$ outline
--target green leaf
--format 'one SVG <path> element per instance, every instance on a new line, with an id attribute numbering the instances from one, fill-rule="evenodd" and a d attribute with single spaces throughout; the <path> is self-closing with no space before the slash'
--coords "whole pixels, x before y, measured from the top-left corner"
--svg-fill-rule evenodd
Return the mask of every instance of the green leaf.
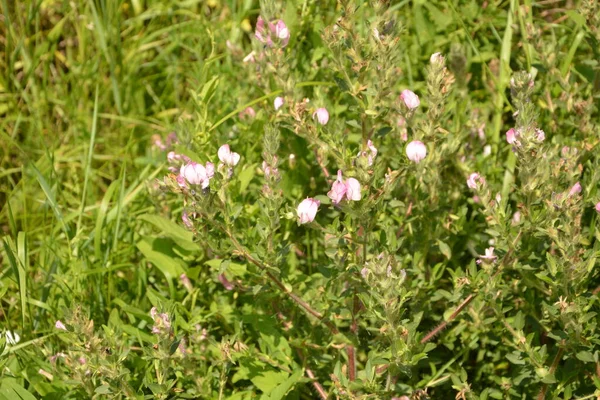
<path id="1" fill-rule="evenodd" d="M 438 240 L 438 245 L 441 252 L 447 259 L 451 259 L 452 255 L 452 253 L 450 247 L 444 242 L 440 240 Z"/>
<path id="2" fill-rule="evenodd" d="M 248 186 L 252 179 L 255 175 L 255 164 L 249 164 L 251 165 L 246 165 L 246 167 L 240 172 L 238 176 L 238 180 L 240 183 L 240 192 L 243 193 L 245 192 Z"/>
<path id="3" fill-rule="evenodd" d="M 16 380 L 8 378 L 4 378 L 2 383 L 0 387 L 0 396 L 4 396 L 10 400 L 36 400 L 35 396 L 21 386 Z"/>
<path id="4" fill-rule="evenodd" d="M 596 362 L 592 353 L 588 351 L 581 351 L 576 354 L 576 358 L 584 362 L 589 363 Z"/>
<path id="5" fill-rule="evenodd" d="M 263 371 L 260 375 L 256 376 L 251 379 L 252 383 L 265 394 L 269 394 L 279 385 L 288 379 L 288 375 L 286 372 L 280 371 L 279 372 L 266 370 L 268 371 Z"/>
<path id="6" fill-rule="evenodd" d="M 141 251 L 145 258 L 159 269 L 164 275 L 169 283 L 173 278 L 178 277 L 185 272 L 186 264 L 180 259 L 175 257 L 172 251 L 170 242 L 158 239 L 144 238 L 136 244 L 137 248 Z"/>
<path id="7" fill-rule="evenodd" d="M 186 230 L 183 226 L 179 225 L 172 221 L 163 217 L 156 215 L 144 214 L 139 217 L 140 220 L 145 221 L 153 225 L 159 229 L 161 233 L 174 240 L 178 245 L 186 250 L 194 251 L 199 249 L 198 245 L 193 242 L 193 236 L 192 232 Z"/>
<path id="8" fill-rule="evenodd" d="M 294 386 L 298 381 L 303 374 L 304 371 L 302 369 L 298 369 L 287 379 L 281 383 L 276 387 L 267 395 L 266 394 L 261 397 L 261 400 L 280 400 L 284 398 L 287 394 Z"/>

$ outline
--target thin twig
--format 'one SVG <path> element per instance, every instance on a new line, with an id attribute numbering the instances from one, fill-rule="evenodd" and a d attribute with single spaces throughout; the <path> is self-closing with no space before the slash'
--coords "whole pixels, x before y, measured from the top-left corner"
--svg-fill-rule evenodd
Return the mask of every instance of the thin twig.
<path id="1" fill-rule="evenodd" d="M 314 309 L 305 301 L 285 286 L 283 282 L 279 280 L 276 276 L 272 274 L 264 264 L 252 256 L 226 228 L 225 231 L 236 248 L 239 254 L 241 255 L 264 272 L 269 279 L 284 293 L 298 305 L 325 325 L 334 334 L 340 333 L 339 332 L 334 324 L 324 318 L 323 314 Z"/>
<path id="2" fill-rule="evenodd" d="M 305 372 L 308 377 L 312 380 L 312 384 L 322 400 L 327 400 L 328 396 L 324 389 L 321 385 L 316 379 L 314 374 L 313 373 L 309 368 L 305 368 Z"/>
<path id="3" fill-rule="evenodd" d="M 457 308 L 453 314 L 449 317 L 448 321 L 445 321 L 439 325 L 424 337 L 423 338 L 420 343 L 423 344 L 428 342 L 447 326 L 451 322 L 455 319 L 462 310 L 473 300 L 475 296 L 474 294 L 470 294 Z"/>
<path id="4" fill-rule="evenodd" d="M 355 350 L 354 346 L 350 345 L 349 344 L 346 348 L 348 359 L 348 377 L 351 382 L 355 380 L 356 378 L 356 361 Z"/>
<path id="5" fill-rule="evenodd" d="M 561 348 L 560 347 L 554 359 L 549 371 L 549 374 L 553 374 L 555 371 L 562 357 L 563 353 L 563 349 Z M 546 393 L 548 388 L 548 384 L 544 384 L 537 398 L 537 400 L 544 400 L 546 396 Z"/>

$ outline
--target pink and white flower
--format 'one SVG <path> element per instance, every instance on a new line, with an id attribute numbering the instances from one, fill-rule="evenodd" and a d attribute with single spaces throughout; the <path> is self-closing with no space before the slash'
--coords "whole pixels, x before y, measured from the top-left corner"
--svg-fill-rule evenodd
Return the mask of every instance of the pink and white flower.
<path id="1" fill-rule="evenodd" d="M 346 185 L 343 181 L 342 174 L 341 170 L 338 170 L 337 178 L 332 185 L 331 190 L 326 195 L 332 200 L 333 204 L 339 204 L 343 199 L 346 194 L 347 189 Z"/>
<path id="2" fill-rule="evenodd" d="M 413 92 L 411 90 L 405 89 L 407 90 L 402 91 L 400 97 L 406 106 L 409 110 L 413 110 L 417 108 L 420 104 L 420 100 L 418 96 Z"/>
<path id="3" fill-rule="evenodd" d="M 297 213 L 299 220 L 300 224 L 308 223 L 314 221 L 318 208 L 321 202 L 312 198 L 307 198 L 300 203 L 297 208 Z"/>
<path id="4" fill-rule="evenodd" d="M 214 173 L 214 167 L 211 163 L 207 163 L 208 168 L 198 163 L 194 162 L 191 162 L 187 164 L 182 166 L 180 170 L 180 175 L 186 180 L 184 181 L 192 185 L 200 185 L 204 189 L 208 187 L 210 179 Z M 178 177 L 178 183 L 181 185 L 180 179 Z"/>
<path id="5" fill-rule="evenodd" d="M 284 104 L 284 98 L 279 96 L 274 99 L 274 107 L 276 111 L 280 109 Z"/>
<path id="6" fill-rule="evenodd" d="M 378 151 L 371 140 L 367 140 L 367 145 L 368 151 L 361 151 L 357 154 L 357 158 L 362 156 L 367 158 L 367 164 L 368 166 L 372 166 L 376 157 L 378 153 Z"/>
<path id="7" fill-rule="evenodd" d="M 228 144 L 223 144 L 218 150 L 218 157 L 221 162 L 229 167 L 233 167 L 239 163 L 240 157 L 239 153 L 232 152 Z"/>
<path id="8" fill-rule="evenodd" d="M 424 143 L 420 141 L 416 140 L 409 143 L 406 148 L 406 153 L 408 158 L 413 162 L 418 163 L 426 157 L 427 153 L 427 149 Z"/>
<path id="9" fill-rule="evenodd" d="M 494 262 L 497 258 L 497 257 L 494 253 L 494 247 L 490 247 L 485 250 L 485 255 L 480 255 L 479 258 L 478 263 L 484 262 L 489 263 L 490 263 Z"/>
<path id="10" fill-rule="evenodd" d="M 319 108 L 312 114 L 313 120 L 316 116 L 318 122 L 322 125 L 326 125 L 328 123 L 329 119 L 329 114 L 326 108 Z"/>
<path id="11" fill-rule="evenodd" d="M 478 174 L 479 173 L 472 173 L 467 180 L 467 186 L 471 189 L 477 189 L 485 184 L 485 179 Z"/>
<path id="12" fill-rule="evenodd" d="M 350 178 L 345 181 L 343 179 L 341 170 L 338 170 L 337 177 L 336 181 L 333 182 L 331 189 L 326 195 L 331 199 L 333 204 L 337 205 L 345 198 L 350 201 L 358 201 L 362 199 L 360 182 L 354 178 Z"/>
<path id="13" fill-rule="evenodd" d="M 67 329 L 63 322 L 59 320 L 58 319 L 55 323 L 55 328 L 61 330 L 67 331 Z"/>
<path id="14" fill-rule="evenodd" d="M 521 144 L 520 143 L 517 139 L 517 138 L 519 135 L 518 131 L 513 128 L 510 128 L 506 133 L 506 139 L 509 144 L 515 144 L 513 145 L 518 146 Z"/>
<path id="15" fill-rule="evenodd" d="M 354 178 L 348 178 L 345 183 L 346 187 L 346 195 L 347 199 L 353 201 L 357 201 L 361 200 L 362 196 L 361 195 L 361 189 L 360 184 L 358 180 Z"/>
<path id="16" fill-rule="evenodd" d="M 545 139 L 545 133 L 543 130 L 539 129 L 535 129 L 536 139 L 539 142 L 543 142 Z"/>
<path id="17" fill-rule="evenodd" d="M 596 212 L 600 213 L 600 202 L 598 202 L 597 204 L 596 202 L 595 208 Z"/>

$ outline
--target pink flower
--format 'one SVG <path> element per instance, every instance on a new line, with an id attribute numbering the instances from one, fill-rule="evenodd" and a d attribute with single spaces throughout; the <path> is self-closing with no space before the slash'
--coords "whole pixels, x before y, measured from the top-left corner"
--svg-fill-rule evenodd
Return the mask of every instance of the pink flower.
<path id="1" fill-rule="evenodd" d="M 482 261 L 490 263 L 495 261 L 498 257 L 494 255 L 494 247 L 490 247 L 485 250 L 485 255 L 480 255 L 479 257 L 478 264 Z"/>
<path id="2" fill-rule="evenodd" d="M 509 144 L 513 144 L 517 146 L 521 145 L 520 144 L 520 143 L 517 139 L 517 138 L 519 134 L 513 127 L 506 132 L 506 139 Z"/>
<path id="3" fill-rule="evenodd" d="M 412 141 L 407 145 L 406 150 L 407 157 L 413 162 L 418 163 L 427 156 L 427 150 L 425 144 L 420 141 Z"/>
<path id="4" fill-rule="evenodd" d="M 250 119 L 254 119 L 256 115 L 256 111 L 251 107 L 248 107 L 241 112 L 240 112 L 238 116 L 243 119 L 247 119 L 246 118 Z"/>
<path id="5" fill-rule="evenodd" d="M 600 202 L 598 202 L 597 204 L 596 202 L 595 208 L 596 212 L 600 213 Z"/>
<path id="6" fill-rule="evenodd" d="M 545 139 L 545 133 L 544 131 L 540 129 L 536 129 L 535 131 L 536 135 L 536 140 L 539 142 L 543 142 Z"/>
<path id="7" fill-rule="evenodd" d="M 314 120 L 315 116 L 317 117 L 318 122 L 322 125 L 326 125 L 328 122 L 329 118 L 329 114 L 326 108 L 319 108 L 312 114 Z"/>
<path id="8" fill-rule="evenodd" d="M 339 204 L 343 199 L 346 194 L 347 189 L 346 185 L 343 181 L 342 174 L 341 170 L 338 170 L 337 180 L 332 184 L 332 188 L 326 195 L 332 200 L 333 204 Z"/>
<path id="9" fill-rule="evenodd" d="M 221 162 L 230 167 L 237 165 L 240 159 L 240 154 L 230 151 L 230 146 L 227 144 L 223 144 L 218 150 L 218 157 Z"/>
<path id="10" fill-rule="evenodd" d="M 361 193 L 361 189 L 360 182 L 354 178 L 350 178 L 345 181 L 343 179 L 341 170 L 338 170 L 337 178 L 332 185 L 332 189 L 328 192 L 327 196 L 331 199 L 333 204 L 337 205 L 346 197 L 350 201 L 358 201 L 362 199 Z"/>
<path id="11" fill-rule="evenodd" d="M 569 193 L 569 197 L 577 194 L 581 193 L 582 189 L 580 182 L 578 182 L 570 189 Z"/>
<path id="12" fill-rule="evenodd" d="M 409 110 L 413 110 L 415 109 L 420 105 L 420 101 L 418 96 L 413 92 L 407 89 L 403 91 L 402 92 L 400 96 L 400 97 L 406 106 Z"/>
<path id="13" fill-rule="evenodd" d="M 182 176 L 184 175 L 179 174 L 178 176 L 177 174 L 176 180 L 179 186 L 179 187 L 183 188 L 187 188 L 188 186 L 184 177 Z"/>
<path id="14" fill-rule="evenodd" d="M 297 216 L 298 214 L 300 224 L 308 223 L 314 221 L 318 208 L 321 202 L 312 198 L 307 198 L 300 203 L 297 208 Z"/>
<path id="15" fill-rule="evenodd" d="M 273 39 L 278 41 L 282 48 L 286 47 L 289 41 L 290 35 L 289 30 L 285 24 L 282 20 L 277 20 L 275 23 L 271 22 L 267 23 L 268 31 L 265 26 L 265 22 L 260 15 L 257 21 L 255 33 L 255 37 L 261 42 L 265 44 L 269 47 L 273 47 L 274 43 Z"/>
<path id="16" fill-rule="evenodd" d="M 55 328 L 61 330 L 67 331 L 67 329 L 63 322 L 59 320 L 58 319 L 55 323 Z"/>
<path id="17" fill-rule="evenodd" d="M 358 180 L 354 178 L 348 178 L 345 183 L 346 187 L 346 196 L 348 200 L 357 201 L 361 200 L 361 189 L 360 184 Z"/>
<path id="18" fill-rule="evenodd" d="M 274 107 L 276 111 L 284 105 L 284 98 L 282 97 L 276 97 L 274 100 Z"/>
<path id="19" fill-rule="evenodd" d="M 156 134 L 152 136 L 153 144 L 153 145 L 159 149 L 159 150 L 164 151 L 167 149 L 167 146 L 163 143 L 161 138 L 160 135 Z"/>
<path id="20" fill-rule="evenodd" d="M 373 144 L 371 140 L 367 140 L 367 145 L 368 151 L 361 151 L 357 154 L 357 158 L 362 156 L 367 158 L 367 164 L 368 166 L 372 166 L 376 157 L 378 153 L 377 149 Z"/>
<path id="21" fill-rule="evenodd" d="M 477 173 L 472 173 L 467 180 L 467 186 L 472 189 L 478 189 L 479 186 L 485 184 L 485 179 L 482 177 Z"/>
<path id="22" fill-rule="evenodd" d="M 279 179 L 279 172 L 277 167 L 270 166 L 266 161 L 263 161 L 262 165 L 262 169 L 266 179 L 270 179 L 271 177 L 275 179 Z M 274 156 L 274 162 L 276 165 L 277 161 L 277 157 L 275 156 Z"/>
<path id="23" fill-rule="evenodd" d="M 175 151 L 170 151 L 167 155 L 167 160 L 169 164 L 173 164 L 168 168 L 172 173 L 176 173 L 182 164 L 191 162 L 190 158 L 184 155 L 173 152 Z"/>
<path id="24" fill-rule="evenodd" d="M 366 266 L 362 268 L 360 273 L 363 278 L 363 279 L 367 279 L 369 272 L 369 270 Z"/>
<path id="25" fill-rule="evenodd" d="M 189 184 L 194 185 L 200 185 L 204 189 L 209 186 L 209 181 L 212 176 L 211 171 L 214 173 L 214 167 L 209 166 L 208 171 L 204 166 L 200 164 L 195 162 L 191 162 L 181 167 L 180 174 Z M 179 178 L 178 181 L 179 184 Z"/>

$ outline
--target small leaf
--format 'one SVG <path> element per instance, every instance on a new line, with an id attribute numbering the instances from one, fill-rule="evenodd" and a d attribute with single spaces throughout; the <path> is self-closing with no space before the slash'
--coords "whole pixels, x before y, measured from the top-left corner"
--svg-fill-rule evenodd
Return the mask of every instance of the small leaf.
<path id="1" fill-rule="evenodd" d="M 590 362 L 595 362 L 594 357 L 592 353 L 587 351 L 581 351 L 576 354 L 577 359 L 579 359 L 579 360 L 587 363 Z"/>
<path id="2" fill-rule="evenodd" d="M 444 242 L 440 240 L 438 240 L 438 245 L 441 252 L 447 259 L 451 259 L 452 255 L 452 253 L 450 247 Z"/>

